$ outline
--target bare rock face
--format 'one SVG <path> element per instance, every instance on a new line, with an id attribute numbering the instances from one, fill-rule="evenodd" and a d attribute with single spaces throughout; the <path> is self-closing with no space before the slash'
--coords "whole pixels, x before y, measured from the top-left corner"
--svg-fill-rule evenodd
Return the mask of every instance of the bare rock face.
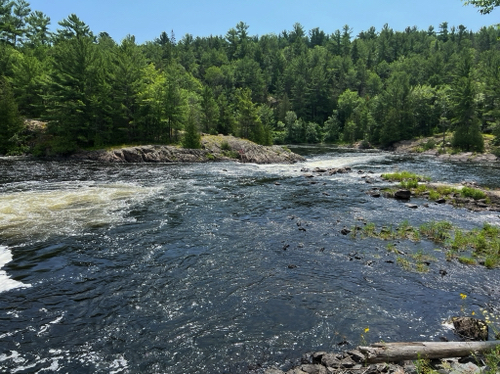
<path id="1" fill-rule="evenodd" d="M 256 144 L 247 140 L 236 138 L 232 136 L 204 136 L 202 140 L 202 145 L 203 149 L 187 149 L 173 146 L 159 145 L 149 145 L 121 148 L 122 149 L 91 151 L 82 151 L 72 155 L 70 159 L 79 160 L 88 160 L 104 162 L 122 162 L 131 163 L 154 162 L 196 162 L 225 161 L 232 160 L 247 163 L 267 164 L 274 163 L 293 163 L 306 160 L 303 157 L 290 151 L 286 147 L 278 146 L 264 146 Z"/>

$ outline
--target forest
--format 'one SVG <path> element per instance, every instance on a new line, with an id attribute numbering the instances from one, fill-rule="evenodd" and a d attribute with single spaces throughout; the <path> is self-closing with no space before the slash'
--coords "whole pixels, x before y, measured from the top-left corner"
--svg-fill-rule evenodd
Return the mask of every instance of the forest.
<path id="1" fill-rule="evenodd" d="M 373 26 L 355 36 L 347 24 L 330 35 L 318 28 L 307 31 L 298 23 L 278 34 L 251 35 L 247 24 L 241 21 L 222 36 L 195 36 L 187 34 L 178 39 L 173 31 L 163 32 L 154 40 L 139 45 L 132 34 L 117 42 L 106 31 L 95 35 L 86 24 L 74 14 L 59 22 L 56 32 L 50 32 L 51 19 L 40 11 L 32 10 L 25 0 L 0 0 L 0 154 L 67 154 L 79 149 L 99 148 L 123 144 L 182 144 L 187 147 L 196 147 L 199 133 L 236 135 L 262 144 L 309 143 L 356 143 L 386 147 L 398 141 L 445 132 L 453 133 L 450 144 L 457 149 L 481 152 L 484 146 L 482 133 L 496 135 L 497 146 L 500 138 L 500 30 L 495 26 L 484 27 L 475 33 L 463 25 L 452 26 L 445 22 L 422 31 L 412 26 L 400 31 L 394 30 L 387 24 L 378 30 Z M 25 118 L 41 120 L 44 128 L 28 129 Z"/>

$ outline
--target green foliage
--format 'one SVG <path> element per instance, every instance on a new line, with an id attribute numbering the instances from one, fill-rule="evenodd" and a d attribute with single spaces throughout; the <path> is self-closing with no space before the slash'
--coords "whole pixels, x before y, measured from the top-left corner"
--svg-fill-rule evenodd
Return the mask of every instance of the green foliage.
<path id="1" fill-rule="evenodd" d="M 391 181 L 400 181 L 400 186 L 405 189 L 413 189 L 419 187 L 418 182 L 421 181 L 430 181 L 429 177 L 419 175 L 406 171 L 391 173 L 386 174 L 382 174 L 381 178 Z"/>
<path id="2" fill-rule="evenodd" d="M 24 127 L 23 122 L 19 114 L 17 106 L 10 86 L 6 79 L 0 76 L 0 154 L 15 154 L 23 151 L 21 144 L 21 134 Z"/>
<path id="3" fill-rule="evenodd" d="M 185 148 L 194 149 L 201 149 L 201 136 L 199 132 L 197 123 L 196 122 L 196 116 L 193 109 L 191 110 L 188 117 L 182 142 L 182 146 Z"/>
<path id="4" fill-rule="evenodd" d="M 348 24 L 329 35 L 317 28 L 307 31 L 298 23 L 279 35 L 249 35 L 249 25 L 240 22 L 223 36 L 194 36 L 188 33 L 177 42 L 174 34 L 163 32 L 154 40 L 138 46 L 131 35 L 117 43 L 105 32 L 95 35 L 87 24 L 74 14 L 61 21 L 55 34 L 50 32 L 50 19 L 41 12 L 31 10 L 26 0 L 0 1 L 0 71 L 11 85 L 20 115 L 48 120 L 52 149 L 68 150 L 84 147 L 98 147 L 118 143 L 175 142 L 188 125 L 189 112 L 193 110 L 201 131 L 212 134 L 236 134 L 263 144 L 338 142 L 389 146 L 401 140 L 431 135 L 437 130 L 442 132 L 453 131 L 452 145 L 458 150 L 482 152 L 484 148 L 481 131 L 493 132 L 499 138 L 500 98 L 500 50 L 499 31 L 493 26 L 469 33 L 464 25 L 452 30 L 444 21 L 437 31 L 412 28 L 396 31 L 385 25 L 378 31 L 373 27 L 354 36 Z M 489 13 L 497 1 L 471 1 L 467 2 Z M 423 151 L 436 146 L 432 140 L 422 146 Z M 416 184 L 412 181 L 404 181 L 408 188 Z"/>
<path id="5" fill-rule="evenodd" d="M 475 200 L 486 199 L 487 196 L 486 195 L 483 191 L 469 187 L 464 187 L 460 190 L 460 194 L 465 197 L 470 197 L 474 199 Z"/>
<path id="6" fill-rule="evenodd" d="M 463 264 L 468 265 L 475 265 L 476 263 L 475 259 L 471 258 L 472 257 L 461 256 L 459 258 L 458 256 L 458 261 Z"/>
<path id="7" fill-rule="evenodd" d="M 487 14 L 491 12 L 494 8 L 500 6 L 500 0 L 465 0 L 464 3 L 466 5 L 472 5 L 481 9 L 479 11 L 483 14 Z"/>
<path id="8" fill-rule="evenodd" d="M 488 369 L 485 373 L 486 374 L 494 374 L 498 373 L 498 369 L 500 366 L 500 345 L 497 345 L 496 347 L 489 352 L 485 354 L 485 358 Z"/>
<path id="9" fill-rule="evenodd" d="M 423 145 L 423 150 L 425 151 L 433 149 L 436 147 L 436 143 L 434 139 L 430 139 L 425 143 Z"/>

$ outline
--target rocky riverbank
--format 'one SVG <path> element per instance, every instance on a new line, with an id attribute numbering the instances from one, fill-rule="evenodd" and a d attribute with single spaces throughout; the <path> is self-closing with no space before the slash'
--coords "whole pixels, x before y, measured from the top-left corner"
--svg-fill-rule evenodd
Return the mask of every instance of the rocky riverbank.
<path id="1" fill-rule="evenodd" d="M 293 163 L 306 160 L 301 156 L 294 153 L 285 147 L 276 145 L 272 146 L 263 146 L 244 139 L 237 138 L 233 136 L 220 136 L 204 135 L 201 141 L 202 145 L 202 149 L 187 149 L 175 146 L 159 145 L 145 145 L 120 148 L 105 150 L 85 151 L 81 151 L 71 155 L 69 159 L 78 160 L 87 160 L 103 162 L 126 162 L 131 163 L 154 162 L 187 162 L 236 161 L 244 163 L 269 164 L 274 163 Z"/>
<path id="2" fill-rule="evenodd" d="M 304 354 L 299 365 L 289 370 L 285 371 L 275 367 L 266 369 L 263 374 L 408 374 L 429 373 L 452 374 L 464 374 L 468 373 L 473 374 L 486 373 L 493 368 L 488 367 L 485 358 L 476 354 L 461 358 L 447 358 L 431 360 L 424 360 L 422 359 L 413 361 L 409 360 L 398 362 L 377 363 L 368 365 L 364 363 L 364 355 L 358 350 L 352 350 L 341 353 L 324 352 L 324 351 L 308 353 Z"/>
<path id="3" fill-rule="evenodd" d="M 263 374 L 373 374 L 438 373 L 442 374 L 495 373 L 499 368 L 499 351 L 498 340 L 487 342 L 489 333 L 488 325 L 482 320 L 472 317 L 462 317 L 451 318 L 455 333 L 463 342 L 451 342 L 446 341 L 436 342 L 392 343 L 380 343 L 369 346 L 362 346 L 339 353 L 322 351 L 305 353 L 302 357 L 299 364 L 287 371 L 274 367 L 265 370 Z M 499 338 L 500 334 L 496 334 L 495 339 Z M 342 344 L 348 344 L 345 340 Z"/>
<path id="4" fill-rule="evenodd" d="M 429 137 L 429 138 L 401 141 L 393 145 L 390 150 L 395 153 L 404 154 L 418 154 L 437 157 L 442 160 L 460 162 L 495 162 L 500 160 L 496 155 L 492 153 L 494 149 L 491 144 L 491 139 L 485 138 L 485 153 L 479 153 L 468 152 L 450 153 L 446 151 L 451 149 L 448 143 L 448 148 L 442 148 L 442 138 L 434 137 Z"/>

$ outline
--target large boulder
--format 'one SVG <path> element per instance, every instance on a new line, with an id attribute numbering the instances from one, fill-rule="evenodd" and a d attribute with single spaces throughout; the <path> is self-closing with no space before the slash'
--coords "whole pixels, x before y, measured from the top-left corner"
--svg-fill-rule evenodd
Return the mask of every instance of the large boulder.
<path id="1" fill-rule="evenodd" d="M 394 196 L 396 199 L 409 200 L 411 196 L 411 191 L 404 189 L 400 189 L 394 193 Z"/>

